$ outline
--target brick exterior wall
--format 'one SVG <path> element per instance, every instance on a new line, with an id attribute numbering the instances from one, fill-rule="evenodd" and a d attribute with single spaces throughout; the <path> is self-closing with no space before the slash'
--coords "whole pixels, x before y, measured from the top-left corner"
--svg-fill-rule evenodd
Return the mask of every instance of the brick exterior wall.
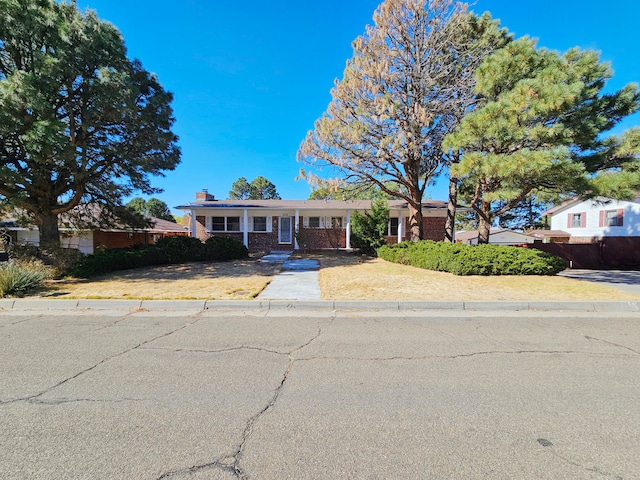
<path id="1" fill-rule="evenodd" d="M 93 240 L 94 250 L 96 251 L 104 249 L 125 248 L 131 247 L 137 244 L 144 244 L 144 245 L 152 243 L 151 235 L 144 233 L 112 232 L 97 231 L 93 231 Z"/>
<path id="2" fill-rule="evenodd" d="M 423 236 L 425 240 L 444 241 L 445 237 L 444 232 L 445 234 L 446 217 L 423 217 Z"/>
<path id="3" fill-rule="evenodd" d="M 298 235 L 298 241 L 300 249 L 308 249 L 312 250 L 321 249 L 331 249 L 346 248 L 346 229 L 334 228 L 306 228 L 300 227 Z M 302 218 L 300 223 L 302 226 Z"/>
<path id="4" fill-rule="evenodd" d="M 98 251 L 104 249 L 128 248 L 138 244 L 146 245 L 155 243 L 154 236 L 162 237 L 171 236 L 185 236 L 189 233 L 173 232 L 161 234 L 156 234 L 145 232 L 140 233 L 118 232 L 93 231 L 93 239 L 94 251 Z"/>
<path id="5" fill-rule="evenodd" d="M 317 250 L 346 248 L 346 228 L 304 228 L 304 218 L 299 216 L 299 230 L 297 236 L 300 249 Z M 272 216 L 272 232 L 248 232 L 248 249 L 252 252 L 266 252 L 274 250 L 289 250 L 294 248 L 294 244 L 278 244 L 278 216 Z M 425 239 L 440 241 L 444 240 L 444 229 L 446 221 L 446 217 L 423 217 L 423 230 Z M 243 242 L 243 233 L 239 232 L 225 233 L 227 232 L 211 233 L 206 232 L 206 221 L 204 216 L 196 216 L 196 237 L 203 241 L 214 235 L 224 235 Z M 389 244 L 397 243 L 397 235 L 384 237 Z M 405 218 L 404 239 L 408 238 L 406 234 L 409 226 L 408 218 Z M 183 224 L 190 225 L 190 216 L 185 214 Z"/>

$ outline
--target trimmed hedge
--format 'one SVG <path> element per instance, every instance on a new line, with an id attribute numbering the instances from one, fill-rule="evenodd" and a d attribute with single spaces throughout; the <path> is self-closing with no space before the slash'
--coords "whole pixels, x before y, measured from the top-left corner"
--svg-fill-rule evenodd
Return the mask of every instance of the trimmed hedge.
<path id="1" fill-rule="evenodd" d="M 509 246 L 503 246 L 487 244 L 474 246 L 468 245 L 429 241 L 405 242 L 394 245 L 387 245 L 378 249 L 378 255 L 385 260 L 431 270 L 449 272 L 458 275 L 555 275 L 567 268 L 566 260 L 538 250 Z"/>
<path id="2" fill-rule="evenodd" d="M 137 245 L 131 248 L 106 250 L 85 256 L 73 270 L 72 275 L 86 278 L 111 272 L 122 270 L 195 261 L 216 261 L 248 258 L 248 249 L 241 243 L 229 237 L 211 237 L 204 244 L 197 238 L 185 236 L 163 237 L 153 245 Z"/>

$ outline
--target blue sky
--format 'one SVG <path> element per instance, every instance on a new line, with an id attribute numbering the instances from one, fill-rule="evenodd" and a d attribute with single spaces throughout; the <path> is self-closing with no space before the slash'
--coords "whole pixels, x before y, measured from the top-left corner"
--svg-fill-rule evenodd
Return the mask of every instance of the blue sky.
<path id="1" fill-rule="evenodd" d="M 95 9 L 101 19 L 112 22 L 122 32 L 131 58 L 139 58 L 146 69 L 157 74 L 163 86 L 174 94 L 175 130 L 182 150 L 182 163 L 163 178 L 155 178 L 152 183 L 165 191 L 157 196 L 172 207 L 194 200 L 196 191 L 206 188 L 218 198 L 226 198 L 233 182 L 242 175 L 250 180 L 261 174 L 271 180 L 284 199 L 306 199 L 312 189 L 305 181 L 295 181 L 301 165 L 296 162 L 296 152 L 306 133 L 327 108 L 334 80 L 341 77 L 346 61 L 352 54 L 351 42 L 370 24 L 379 0 L 246 0 L 237 2 L 222 0 L 78 0 L 79 9 Z M 638 36 L 639 0 L 477 0 L 470 8 L 477 13 L 488 11 L 518 37 L 526 35 L 539 39 L 539 45 L 561 51 L 576 46 L 602 51 L 602 60 L 611 61 L 615 74 L 607 88 L 612 91 L 630 82 L 640 82 L 640 43 Z M 443 178 L 429 191 L 431 198 L 445 200 L 447 183 Z M 622 124 L 623 129 L 640 123 L 640 115 L 636 114 Z"/>

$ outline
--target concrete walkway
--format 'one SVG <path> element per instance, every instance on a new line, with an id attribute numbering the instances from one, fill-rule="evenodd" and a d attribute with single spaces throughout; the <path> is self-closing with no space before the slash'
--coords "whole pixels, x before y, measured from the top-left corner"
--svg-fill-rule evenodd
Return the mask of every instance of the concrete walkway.
<path id="1" fill-rule="evenodd" d="M 275 276 L 268 286 L 257 296 L 258 300 L 320 300 L 321 296 L 319 282 L 319 262 L 315 260 L 304 259 L 288 260 L 292 252 L 271 252 L 270 254 L 262 257 L 261 261 L 271 263 L 283 263 L 282 272 Z"/>

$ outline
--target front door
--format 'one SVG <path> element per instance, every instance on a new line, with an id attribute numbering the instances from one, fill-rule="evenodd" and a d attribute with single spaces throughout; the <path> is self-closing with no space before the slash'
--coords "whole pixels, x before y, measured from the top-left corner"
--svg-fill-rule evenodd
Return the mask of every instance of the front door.
<path id="1" fill-rule="evenodd" d="M 291 217 L 279 217 L 279 243 L 284 244 L 292 244 L 292 226 Z"/>

